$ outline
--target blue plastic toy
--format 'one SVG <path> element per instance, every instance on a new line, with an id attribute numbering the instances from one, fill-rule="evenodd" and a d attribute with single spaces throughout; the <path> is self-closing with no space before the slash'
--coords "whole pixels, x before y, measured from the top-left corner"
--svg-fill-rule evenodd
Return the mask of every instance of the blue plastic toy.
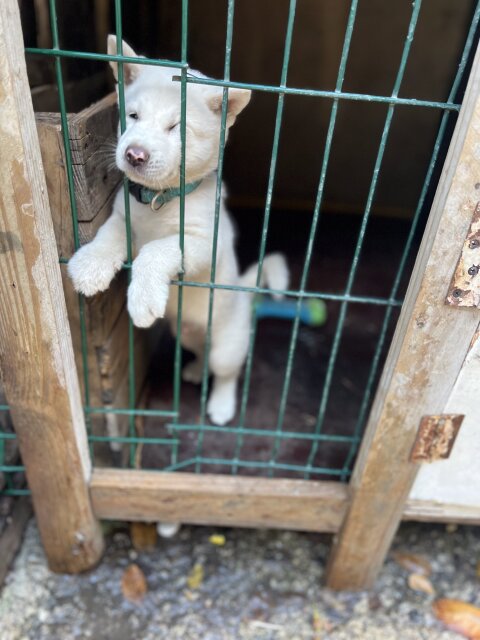
<path id="1" fill-rule="evenodd" d="M 257 318 L 263 318 L 268 317 L 286 319 L 295 319 L 297 310 L 297 302 L 288 300 L 275 300 L 269 297 L 261 297 L 255 304 L 255 309 Z M 326 322 L 327 316 L 327 311 L 325 303 L 321 300 L 315 299 L 307 299 L 302 303 L 300 314 L 300 319 L 303 323 L 313 327 L 320 326 Z"/>

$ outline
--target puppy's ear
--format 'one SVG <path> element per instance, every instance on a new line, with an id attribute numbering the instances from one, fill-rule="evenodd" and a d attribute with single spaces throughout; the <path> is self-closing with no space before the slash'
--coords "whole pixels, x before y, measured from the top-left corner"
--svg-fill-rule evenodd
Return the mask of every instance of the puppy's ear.
<path id="1" fill-rule="evenodd" d="M 249 90 L 234 88 L 230 88 L 228 91 L 227 124 L 228 128 L 235 122 L 236 118 L 242 110 L 246 107 L 250 100 L 251 96 L 251 91 Z M 222 111 L 223 91 L 219 91 L 209 96 L 207 100 L 209 108 L 215 113 L 220 115 Z"/>
<path id="2" fill-rule="evenodd" d="M 141 70 L 141 66 L 137 64 L 124 63 L 123 67 L 124 71 L 124 80 L 125 84 L 130 84 L 139 74 Z M 109 34 L 107 40 L 107 51 L 109 55 L 117 55 L 117 39 L 115 35 Z M 138 57 L 134 50 L 124 41 L 122 41 L 122 55 L 130 57 Z M 118 63 L 115 61 L 110 61 L 110 65 L 113 71 L 115 81 L 118 81 Z"/>

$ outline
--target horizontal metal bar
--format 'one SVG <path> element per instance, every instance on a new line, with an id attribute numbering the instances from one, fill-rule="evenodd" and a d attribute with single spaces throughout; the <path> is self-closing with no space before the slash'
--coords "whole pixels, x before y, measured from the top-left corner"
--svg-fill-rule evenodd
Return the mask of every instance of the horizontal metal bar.
<path id="1" fill-rule="evenodd" d="M 366 94 L 344 92 L 336 90 L 332 91 L 303 88 L 247 83 L 196 77 L 197 76 L 187 75 L 187 82 L 193 84 L 198 84 L 202 85 L 245 89 L 289 95 L 297 95 L 326 98 L 337 100 L 345 100 L 381 103 L 391 105 L 397 105 L 434 108 L 445 110 L 458 111 L 460 110 L 461 105 L 450 102 L 444 102 L 421 100 L 413 98 L 400 98 L 396 96 L 382 96 Z M 173 76 L 173 80 L 179 81 L 181 76 Z"/>
<path id="2" fill-rule="evenodd" d="M 319 90 L 313 89 L 239 82 L 196 77 L 189 74 L 186 79 L 188 83 L 202 85 L 244 89 L 289 95 L 298 95 L 312 97 L 317 97 L 338 100 L 346 100 L 409 106 L 435 108 L 444 110 L 459 111 L 461 105 L 449 102 L 430 101 L 411 98 L 402 98 L 391 96 L 383 96 L 335 91 Z M 28 48 L 24 50 L 29 54 L 103 61 L 113 61 L 144 65 L 183 69 L 188 68 L 188 64 L 175 61 L 134 57 L 57 49 Z M 174 76 L 174 80 L 180 80 L 180 76 Z"/>
<path id="3" fill-rule="evenodd" d="M 84 409 L 87 414 L 103 414 L 126 415 L 151 416 L 173 418 L 177 417 L 177 412 L 169 410 L 138 409 L 128 409 L 104 407 L 85 407 Z"/>
<path id="4" fill-rule="evenodd" d="M 175 61 L 118 55 L 105 54 L 88 52 L 75 51 L 51 48 L 35 48 L 29 47 L 25 49 L 26 54 L 41 55 L 59 57 L 83 59 L 109 62 L 112 61 L 135 64 L 153 66 L 158 66 L 179 69 L 183 68 L 188 69 L 188 64 Z"/>
<path id="5" fill-rule="evenodd" d="M 204 288 L 213 288 L 225 290 L 240 291 L 255 294 L 270 294 L 295 297 L 308 298 L 315 298 L 334 301 L 346 301 L 354 303 L 360 303 L 373 304 L 387 306 L 401 307 L 403 302 L 398 300 L 364 296 L 359 296 L 319 292 L 309 292 L 297 290 L 285 290 L 256 287 L 247 287 L 234 285 L 202 283 L 191 281 L 184 281 L 172 280 L 170 284 L 178 286 L 182 286 Z"/>
<path id="6" fill-rule="evenodd" d="M 26 468 L 22 465 L 0 465 L 0 472 L 10 473 L 19 472 L 23 472 Z"/>
<path id="7" fill-rule="evenodd" d="M 322 440 L 322 441 L 348 443 L 359 440 L 359 437 L 349 436 L 321 434 L 317 435 L 309 433 L 299 432 L 292 432 L 284 431 L 278 434 L 274 431 L 265 430 L 254 428 L 231 426 L 208 425 L 204 424 L 199 425 L 179 424 L 168 424 L 167 427 L 174 431 L 200 431 L 219 432 L 234 435 L 241 435 L 265 437 L 279 437 L 285 439 Z"/>
<path id="8" fill-rule="evenodd" d="M 0 404 L 0 411 L 8 411 L 9 409 L 9 405 L 4 404 Z"/>
<path id="9" fill-rule="evenodd" d="M 202 464 L 208 464 L 226 466 L 235 466 L 251 468 L 266 469 L 278 469 L 303 473 L 306 471 L 306 466 L 274 462 L 251 461 L 213 458 L 198 457 L 196 461 Z M 308 468 L 309 473 L 324 474 L 329 475 L 340 476 L 344 473 L 344 469 L 335 469 L 319 467 L 309 467 Z"/>
<path id="10" fill-rule="evenodd" d="M 0 432 L 0 440 L 12 440 L 17 438 L 16 434 L 14 433 L 4 433 Z"/>
<path id="11" fill-rule="evenodd" d="M 151 444 L 172 445 L 179 444 L 179 440 L 168 438 L 143 437 L 137 436 L 98 436 L 90 435 L 87 439 L 91 442 L 113 442 L 135 444 Z"/>
<path id="12" fill-rule="evenodd" d="M 298 290 L 285 290 L 256 287 L 248 287 L 244 286 L 215 283 L 203 283 L 203 282 L 172 280 L 169 284 L 181 287 L 191 287 L 237 291 L 245 292 L 255 294 L 265 294 L 307 298 L 314 298 L 333 301 L 367 304 L 396 307 L 401 307 L 404 301 L 395 299 L 364 296 L 360 296 L 320 292 L 310 292 Z M 64 264 L 68 264 L 68 259 L 63 258 L 59 261 Z M 123 268 L 127 269 L 132 266 L 124 263 Z"/>
<path id="13" fill-rule="evenodd" d="M 168 465 L 161 469 L 149 468 L 145 468 L 147 469 L 142 468 L 141 471 L 147 471 L 153 474 L 158 473 L 166 473 L 179 470 L 195 464 L 196 460 L 195 458 L 173 463 Z"/>
<path id="14" fill-rule="evenodd" d="M 19 496 L 30 495 L 31 491 L 27 489 L 4 489 L 0 491 L 0 495 L 5 496 Z"/>

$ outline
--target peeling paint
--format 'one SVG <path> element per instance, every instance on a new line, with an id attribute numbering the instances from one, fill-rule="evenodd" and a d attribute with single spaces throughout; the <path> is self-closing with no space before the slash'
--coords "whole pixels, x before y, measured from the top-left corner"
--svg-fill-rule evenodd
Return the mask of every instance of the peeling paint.
<path id="1" fill-rule="evenodd" d="M 480 307 L 480 202 L 475 206 L 470 227 L 448 291 L 446 302 L 447 304 L 459 307 Z"/>
<path id="2" fill-rule="evenodd" d="M 21 210 L 24 215 L 28 215 L 30 217 L 34 217 L 34 208 L 33 203 L 31 200 L 30 202 L 24 203 L 21 206 Z"/>

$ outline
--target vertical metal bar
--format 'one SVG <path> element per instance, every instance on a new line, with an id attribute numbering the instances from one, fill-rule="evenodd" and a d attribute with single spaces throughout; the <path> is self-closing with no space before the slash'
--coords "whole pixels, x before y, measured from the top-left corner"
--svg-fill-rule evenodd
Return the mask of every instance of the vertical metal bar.
<path id="1" fill-rule="evenodd" d="M 134 330 L 133 323 L 129 316 L 128 323 L 128 359 L 129 409 L 134 410 L 136 401 L 135 378 Z M 127 265 L 131 267 L 132 261 L 132 242 L 130 208 L 130 203 L 128 185 L 128 178 L 124 175 L 123 181 L 126 234 L 127 250 Z M 123 134 L 126 128 L 125 97 L 124 66 L 123 62 L 118 61 L 118 99 L 119 105 L 120 127 L 121 134 Z M 117 55 L 122 55 L 123 51 L 122 22 L 122 0 L 115 0 L 115 27 L 117 43 Z M 135 416 L 133 412 L 128 417 L 128 430 L 130 437 L 134 437 L 136 432 L 135 425 Z M 136 443 L 129 444 L 129 463 L 132 468 L 135 462 Z M 132 269 L 128 269 L 127 281 L 130 285 L 131 279 Z"/>
<path id="2" fill-rule="evenodd" d="M 352 263 L 345 290 L 345 295 L 349 295 L 352 289 L 358 265 L 370 212 L 377 185 L 394 111 L 395 105 L 391 104 L 388 109 L 383 129 L 372 178 Z M 326 412 L 334 370 L 339 350 L 348 305 L 348 301 L 343 301 L 341 307 L 329 360 L 314 433 L 321 433 Z M 412 9 L 412 13 L 399 67 L 392 92 L 392 97 L 397 97 L 403 78 L 406 65 L 409 55 L 422 2 L 421 0 L 415 0 Z M 304 476 L 307 480 L 310 476 L 310 469 L 312 465 L 320 443 L 316 440 L 311 447 Z"/>
<path id="3" fill-rule="evenodd" d="M 266 200 L 259 252 L 258 268 L 256 282 L 256 288 L 260 287 L 263 263 L 265 255 L 275 178 L 279 143 L 283 116 L 285 93 L 281 91 L 278 96 L 276 116 L 268 183 Z M 252 309 L 248 352 L 247 356 L 240 408 L 239 423 L 241 429 L 244 425 L 249 393 L 257 326 L 256 315 Z M 296 0 L 290 0 L 281 75 L 280 88 L 285 89 L 287 80 L 296 10 Z M 234 476 L 238 471 L 238 462 L 243 443 L 243 435 L 238 435 L 236 442 L 232 470 Z"/>
<path id="4" fill-rule="evenodd" d="M 180 236 L 179 243 L 182 256 L 181 263 L 181 271 L 178 275 L 178 295 L 176 335 L 174 369 L 174 387 L 173 408 L 176 415 L 173 420 L 173 424 L 178 423 L 180 410 L 181 384 L 181 358 L 182 352 L 181 343 L 183 298 L 184 256 L 185 214 L 186 133 L 187 99 L 187 73 L 188 37 L 188 0 L 182 0 L 181 59 L 182 64 L 181 77 L 181 155 L 180 178 L 180 215 L 179 226 Z M 171 465 L 176 465 L 178 457 L 178 443 L 176 437 L 171 449 Z"/>
<path id="5" fill-rule="evenodd" d="M 69 133 L 61 60 L 60 56 L 55 56 L 55 70 L 57 83 L 62 135 L 65 154 L 67 180 L 72 220 L 74 244 L 75 251 L 80 247 L 79 235 L 78 213 L 75 195 L 72 154 Z M 78 297 L 79 309 L 80 331 L 85 409 L 90 408 L 90 391 L 88 361 L 88 345 L 85 314 L 85 299 L 80 293 Z M 52 37 L 52 46 L 53 50 L 60 50 L 59 41 L 56 6 L 56 0 L 49 0 L 51 33 Z M 91 434 L 91 418 L 89 412 L 85 410 L 85 421 L 87 432 Z M 92 463 L 94 463 L 94 447 L 90 442 L 89 447 Z"/>
<path id="6" fill-rule="evenodd" d="M 351 465 L 359 446 L 359 437 L 364 424 L 378 370 L 380 359 L 384 346 L 393 311 L 393 307 L 387 307 L 371 365 L 363 398 L 354 430 L 355 439 L 352 443 L 346 458 L 341 478 L 344 482 L 349 474 Z M 444 111 L 439 128 L 433 151 L 409 233 L 390 294 L 390 299 L 395 298 L 397 294 L 409 254 L 411 250 L 415 233 L 420 219 L 427 193 L 429 189 L 449 119 L 451 115 L 451 111 Z M 476 7 L 458 69 L 448 97 L 449 102 L 454 100 L 464 73 L 480 18 L 480 1 Z"/>
<path id="7" fill-rule="evenodd" d="M 301 277 L 300 292 L 303 293 L 307 282 L 318 224 L 320 217 L 320 212 L 329 162 L 338 109 L 338 99 L 335 99 L 332 105 L 323 158 L 310 232 L 304 265 Z M 276 429 L 277 435 L 282 432 L 294 360 L 298 337 L 303 299 L 299 296 L 297 303 L 289 346 L 286 370 L 280 403 Z M 343 85 L 353 31 L 355 22 L 358 0 L 353 0 L 351 4 L 346 29 L 335 89 L 336 92 L 341 92 Z M 270 462 L 272 466 L 269 475 L 273 475 L 273 466 L 276 461 L 281 441 L 279 434 L 274 440 Z"/>
<path id="8" fill-rule="evenodd" d="M 217 169 L 214 222 L 214 228 L 212 244 L 212 257 L 210 279 L 210 284 L 214 284 L 216 276 L 216 263 L 218 240 L 218 234 L 220 218 L 220 208 L 222 192 L 222 183 L 227 116 L 228 110 L 228 88 L 223 89 L 220 133 L 219 142 L 219 153 Z M 204 424 L 206 419 L 206 412 L 208 389 L 209 359 L 211 344 L 211 338 L 214 296 L 214 288 L 212 287 L 209 292 L 208 322 L 205 343 L 201 393 L 200 424 Z M 228 0 L 224 71 L 224 80 L 230 80 L 231 51 L 232 47 L 235 0 Z M 202 430 L 198 433 L 196 452 L 196 457 L 201 457 L 204 437 L 204 431 Z M 195 469 L 198 474 L 201 469 L 201 463 L 197 461 Z"/>

